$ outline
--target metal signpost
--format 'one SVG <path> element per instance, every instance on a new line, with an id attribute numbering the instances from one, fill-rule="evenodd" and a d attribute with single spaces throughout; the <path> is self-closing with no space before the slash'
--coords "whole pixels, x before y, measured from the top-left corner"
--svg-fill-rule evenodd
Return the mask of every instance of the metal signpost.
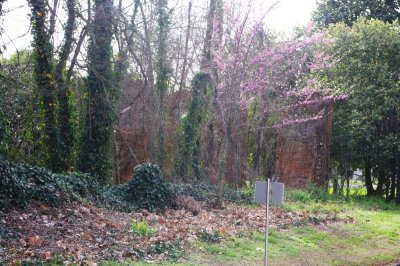
<path id="1" fill-rule="evenodd" d="M 269 217 L 269 204 L 277 204 L 275 205 L 283 204 L 284 194 L 284 183 L 271 182 L 268 178 L 267 181 L 256 181 L 255 188 L 255 202 L 257 203 L 266 204 L 266 216 L 265 239 L 265 258 L 264 265 L 267 266 L 268 262 L 268 239 Z"/>

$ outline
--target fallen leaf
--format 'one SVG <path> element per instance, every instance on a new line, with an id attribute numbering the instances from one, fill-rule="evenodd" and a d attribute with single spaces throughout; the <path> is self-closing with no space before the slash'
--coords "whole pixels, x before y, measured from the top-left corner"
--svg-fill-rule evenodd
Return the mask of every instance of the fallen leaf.
<path id="1" fill-rule="evenodd" d="M 49 207 L 46 205 L 42 204 L 39 206 L 41 210 L 45 211 L 49 210 Z"/>
<path id="2" fill-rule="evenodd" d="M 42 239 L 37 235 L 34 236 L 30 237 L 29 237 L 28 241 L 28 245 L 35 246 L 41 246 L 43 243 Z"/>
<path id="3" fill-rule="evenodd" d="M 57 246 L 60 248 L 64 249 L 65 251 L 66 247 L 66 244 L 61 240 L 60 240 L 56 242 Z"/>
<path id="4" fill-rule="evenodd" d="M 83 212 L 89 215 L 90 213 L 91 215 L 90 209 L 86 207 L 82 206 L 80 208 L 82 212 Z"/>
<path id="5" fill-rule="evenodd" d="M 44 256 L 45 254 L 45 260 L 51 260 L 52 259 L 52 255 L 50 251 L 46 251 L 48 252 L 45 252 Z"/>
<path id="6" fill-rule="evenodd" d="M 83 232 L 80 234 L 82 238 L 89 241 L 89 240 L 93 240 L 93 234 L 91 232 L 87 231 Z"/>
<path id="7" fill-rule="evenodd" d="M 93 226 L 98 229 L 100 230 L 106 227 L 106 223 L 94 223 L 94 225 Z"/>

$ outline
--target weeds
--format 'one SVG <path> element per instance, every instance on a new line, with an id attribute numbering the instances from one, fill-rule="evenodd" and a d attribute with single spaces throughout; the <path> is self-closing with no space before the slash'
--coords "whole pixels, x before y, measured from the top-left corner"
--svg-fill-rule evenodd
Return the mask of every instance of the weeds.
<path id="1" fill-rule="evenodd" d="M 220 243 L 223 238 L 222 239 L 222 234 L 218 231 L 211 233 L 206 232 L 208 231 L 202 230 L 196 233 L 197 236 L 200 241 L 208 243 Z"/>
<path id="2" fill-rule="evenodd" d="M 133 220 L 131 223 L 131 230 L 134 235 L 139 236 L 150 236 L 155 234 L 156 232 L 156 230 L 149 226 L 144 220 L 138 221 Z"/>

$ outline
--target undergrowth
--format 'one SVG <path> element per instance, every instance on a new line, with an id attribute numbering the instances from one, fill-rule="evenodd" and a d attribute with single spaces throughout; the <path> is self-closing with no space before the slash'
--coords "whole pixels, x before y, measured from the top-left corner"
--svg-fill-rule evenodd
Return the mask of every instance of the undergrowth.
<path id="1" fill-rule="evenodd" d="M 163 210 L 166 207 L 173 207 L 174 203 L 175 195 L 171 189 L 170 184 L 166 182 L 160 169 L 157 165 L 149 163 L 145 163 L 135 167 L 133 176 L 127 183 L 109 187 L 103 193 L 104 204 L 109 207 L 125 211 L 128 211 L 138 209 L 147 209 L 153 211 Z"/>
<path id="2" fill-rule="evenodd" d="M 134 235 L 139 236 L 150 236 L 155 234 L 156 232 L 156 230 L 148 225 L 144 220 L 138 221 L 133 220 L 131 223 L 131 230 Z"/>
<path id="3" fill-rule="evenodd" d="M 196 235 L 199 240 L 203 242 L 210 243 L 219 243 L 221 242 L 223 238 L 222 234 L 218 231 L 217 231 L 210 233 L 205 230 L 199 230 Z"/>
<path id="4" fill-rule="evenodd" d="M 47 169 L 24 164 L 16 164 L 0 159 L 0 208 L 6 209 L 12 206 L 23 206 L 31 200 L 42 202 L 51 205 L 58 205 L 66 202 L 86 200 L 95 200 L 100 190 L 100 186 L 95 178 L 89 175 L 80 173 L 62 174 L 57 174 L 53 173 Z"/>
<path id="5" fill-rule="evenodd" d="M 133 177 L 125 184 L 103 187 L 98 183 L 98 179 L 87 174 L 77 172 L 62 174 L 56 174 L 47 169 L 26 164 L 16 164 L 0 158 L 0 209 L 4 210 L 14 206 L 24 206 L 32 200 L 50 205 L 59 205 L 63 203 L 89 201 L 103 207 L 124 211 L 147 209 L 151 211 L 160 211 L 167 207 L 176 208 L 176 196 L 189 196 L 198 201 L 211 203 L 222 196 L 223 200 L 240 204 L 247 204 L 252 202 L 253 198 L 252 190 L 238 190 L 205 183 L 199 184 L 173 184 L 166 181 L 158 165 L 147 163 L 135 167 Z"/>
<path id="6" fill-rule="evenodd" d="M 223 200 L 233 203 L 240 204 L 249 204 L 253 202 L 254 194 L 253 190 L 249 191 L 249 190 L 234 189 L 226 186 L 222 187 L 215 185 L 207 183 L 200 183 L 198 184 L 171 184 L 171 189 L 175 195 L 181 195 L 193 197 L 196 201 L 212 202 L 222 194 Z"/>

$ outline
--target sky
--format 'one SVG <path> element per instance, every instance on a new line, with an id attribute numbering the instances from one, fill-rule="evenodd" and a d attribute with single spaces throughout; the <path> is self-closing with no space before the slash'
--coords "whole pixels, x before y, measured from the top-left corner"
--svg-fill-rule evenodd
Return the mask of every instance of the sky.
<path id="1" fill-rule="evenodd" d="M 2 37 L 2 43 L 7 44 L 7 49 L 4 53 L 6 56 L 14 53 L 16 49 L 20 50 L 29 46 L 31 41 L 28 13 L 29 13 L 29 8 L 26 0 L 8 0 L 3 6 L 3 10 L 13 10 L 4 15 L 3 27 L 5 32 Z M 316 0 L 279 0 L 277 5 L 268 14 L 265 19 L 265 22 L 268 27 L 276 31 L 289 35 L 294 27 L 305 26 L 311 19 L 311 14 L 316 8 Z M 259 2 L 264 3 L 269 0 L 259 0 Z"/>
<path id="2" fill-rule="evenodd" d="M 307 25 L 310 22 L 312 13 L 316 8 L 316 0 L 280 0 L 273 10 L 266 16 L 265 20 L 268 27 L 280 32 L 284 32 L 284 33 L 289 35 L 294 27 Z"/>

